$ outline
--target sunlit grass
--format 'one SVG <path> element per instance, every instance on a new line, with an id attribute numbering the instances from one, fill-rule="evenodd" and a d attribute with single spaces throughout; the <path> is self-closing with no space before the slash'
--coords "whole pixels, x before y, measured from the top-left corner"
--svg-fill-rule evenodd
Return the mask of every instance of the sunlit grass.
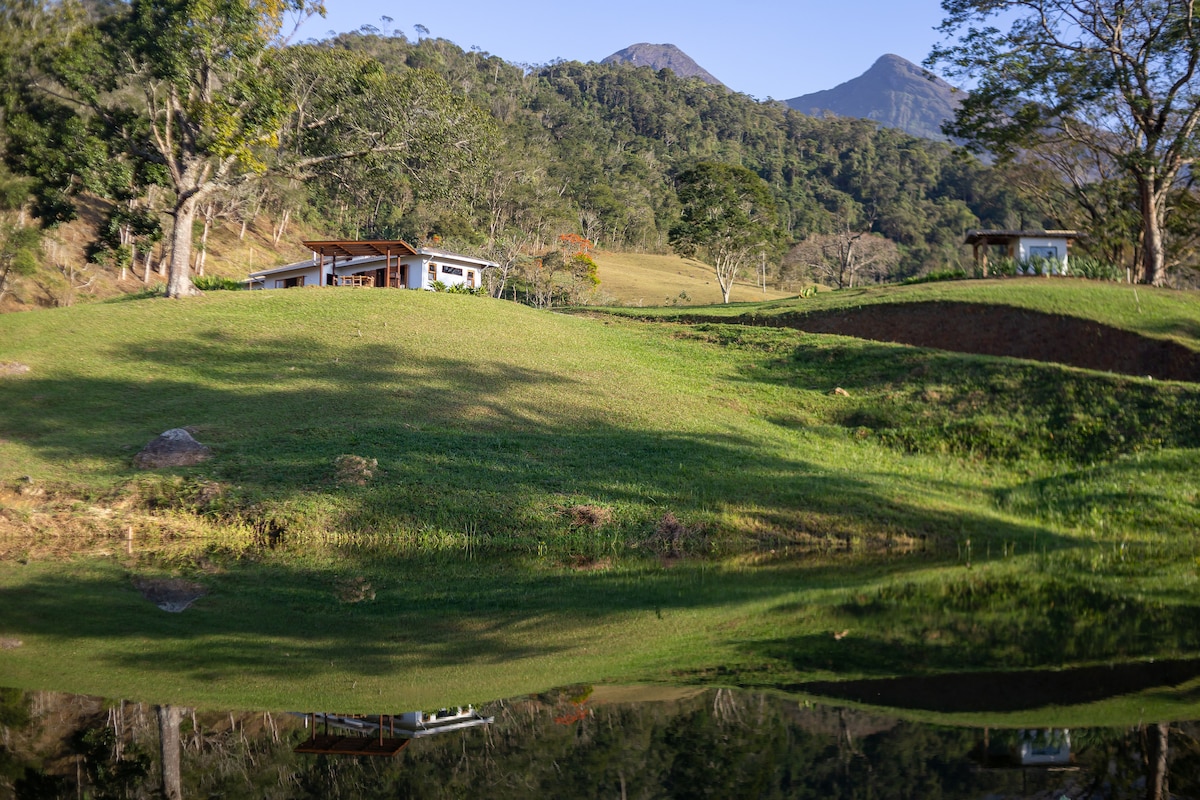
<path id="1" fill-rule="evenodd" d="M 346 710 L 486 700 L 573 682 L 711 682 L 777 689 L 820 677 L 864 677 L 988 668 L 1014 669 L 1193 654 L 1198 648 L 1197 547 L 1200 390 L 1192 386 L 773 329 L 712 325 L 681 326 L 545 313 L 489 299 L 407 292 L 298 290 L 218 295 L 185 302 L 144 300 L 0 317 L 0 361 L 26 364 L 30 371 L 0 379 L 0 637 L 23 643 L 0 654 L 10 684 L 228 707 L 289 707 L 296 698 Z M 146 474 L 131 466 L 136 449 L 165 429 L 189 425 L 216 456 L 200 466 Z M 165 615 L 136 592 L 134 576 L 180 576 L 204 585 L 210 593 L 181 615 Z M 347 454 L 375 462 L 359 483 L 341 478 L 337 464 Z"/>

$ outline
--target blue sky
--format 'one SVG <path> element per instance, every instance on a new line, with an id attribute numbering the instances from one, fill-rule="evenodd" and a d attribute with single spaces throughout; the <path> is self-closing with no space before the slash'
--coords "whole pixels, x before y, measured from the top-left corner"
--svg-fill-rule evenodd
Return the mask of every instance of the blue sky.
<path id="1" fill-rule="evenodd" d="M 390 0 L 327 0 L 327 17 L 310 20 L 293 41 L 324 37 L 328 31 L 352 31 L 363 25 L 385 26 L 380 17 L 392 17 L 391 27 L 414 39 L 414 24 L 424 25 L 432 36 L 449 39 L 465 49 L 476 47 L 515 63 L 542 64 L 556 59 L 596 61 L 638 42 L 673 43 L 731 88 L 758 98 L 784 99 L 835 86 L 864 72 L 879 56 L 891 52 L 919 64 L 939 38 L 934 29 L 943 18 L 938 0 L 792 0 L 735 0 L 717 3 L 710 0 L 610 0 L 586 4 L 563 0 L 453 0 L 424 4 L 401 3 Z"/>

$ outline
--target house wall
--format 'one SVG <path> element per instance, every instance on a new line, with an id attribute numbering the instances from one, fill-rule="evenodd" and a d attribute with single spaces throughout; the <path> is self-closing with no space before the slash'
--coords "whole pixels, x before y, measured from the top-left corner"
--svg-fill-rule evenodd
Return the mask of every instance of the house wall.
<path id="1" fill-rule="evenodd" d="M 1022 237 L 1018 239 L 1018 248 L 1017 259 L 1025 261 L 1039 255 L 1044 255 L 1046 248 L 1054 248 L 1058 259 L 1061 266 L 1052 273 L 1055 274 L 1066 274 L 1068 270 L 1068 242 L 1067 238 L 1047 237 Z"/>
<path id="2" fill-rule="evenodd" d="M 431 289 L 434 281 L 439 280 L 447 286 L 465 285 L 477 288 L 482 285 L 483 266 L 478 263 L 446 254 L 421 254 L 401 258 L 395 262 L 406 267 L 406 289 Z M 251 289 L 266 289 L 283 288 L 284 282 L 303 276 L 303 286 L 321 286 L 326 284 L 326 275 L 331 271 L 328 259 L 322 267 L 313 263 L 299 264 L 290 269 L 282 270 L 254 279 Z M 376 271 L 386 265 L 386 258 L 380 257 L 353 264 L 340 262 L 334 271 L 339 276 L 362 274 L 374 276 Z M 433 265 L 432 274 L 429 265 Z"/>
<path id="3" fill-rule="evenodd" d="M 414 258 L 409 262 L 409 288 L 431 289 L 434 281 L 440 281 L 447 286 L 460 285 L 480 287 L 482 279 L 482 267 L 478 264 L 444 256 L 431 255 Z"/>
<path id="4" fill-rule="evenodd" d="M 305 278 L 302 284 L 306 287 L 319 285 L 318 271 L 315 265 L 301 266 L 292 269 L 270 274 L 256 279 L 250 289 L 267 289 L 284 288 L 285 282 L 301 277 Z"/>

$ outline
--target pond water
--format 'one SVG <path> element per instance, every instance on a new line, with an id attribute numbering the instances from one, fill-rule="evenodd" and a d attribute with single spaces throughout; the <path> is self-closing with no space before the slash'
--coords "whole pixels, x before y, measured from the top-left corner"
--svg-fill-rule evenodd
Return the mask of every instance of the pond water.
<path id="1" fill-rule="evenodd" d="M 1121 728 L 969 728 L 917 723 L 886 714 L 733 690 L 569 687 L 534 696 L 437 711 L 327 720 L 301 712 L 205 712 L 57 693 L 3 690 L 0 797 L 11 798 L 241 798 L 569 797 L 574 798 L 952 798 L 1139 798 L 1200 796 L 1200 722 L 1155 723 Z M 332 755 L 313 745 L 338 739 L 352 752 L 367 753 L 386 740 L 388 755 Z"/>

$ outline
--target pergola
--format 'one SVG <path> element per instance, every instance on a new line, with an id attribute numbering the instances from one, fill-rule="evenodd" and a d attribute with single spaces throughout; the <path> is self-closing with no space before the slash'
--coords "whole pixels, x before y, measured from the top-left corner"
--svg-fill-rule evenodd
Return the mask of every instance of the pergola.
<path id="1" fill-rule="evenodd" d="M 372 756 L 394 756 L 410 744 L 411 738 L 395 737 L 395 719 L 390 714 L 380 718 L 377 736 L 356 735 L 352 733 L 331 734 L 328 718 L 326 718 L 323 733 L 318 733 L 316 715 L 309 714 L 309 725 L 312 732 L 309 739 L 293 748 L 295 753 L 327 755 Z"/>
<path id="2" fill-rule="evenodd" d="M 314 252 L 323 284 L 324 282 L 326 258 L 330 259 L 331 275 L 339 257 L 347 261 L 355 258 L 367 256 L 385 257 L 386 286 L 398 285 L 399 258 L 408 255 L 417 255 L 416 249 L 402 240 L 325 240 L 323 241 L 303 241 L 304 245 Z"/>
<path id="3" fill-rule="evenodd" d="M 1076 230 L 1014 230 L 996 229 L 994 230 L 968 230 L 965 243 L 973 246 L 974 260 L 981 269 L 984 277 L 988 277 L 988 249 L 993 246 L 1005 247 L 1006 255 L 1010 258 L 1017 259 L 1021 239 L 1051 239 L 1064 240 L 1068 251 L 1072 242 L 1082 235 Z"/>

